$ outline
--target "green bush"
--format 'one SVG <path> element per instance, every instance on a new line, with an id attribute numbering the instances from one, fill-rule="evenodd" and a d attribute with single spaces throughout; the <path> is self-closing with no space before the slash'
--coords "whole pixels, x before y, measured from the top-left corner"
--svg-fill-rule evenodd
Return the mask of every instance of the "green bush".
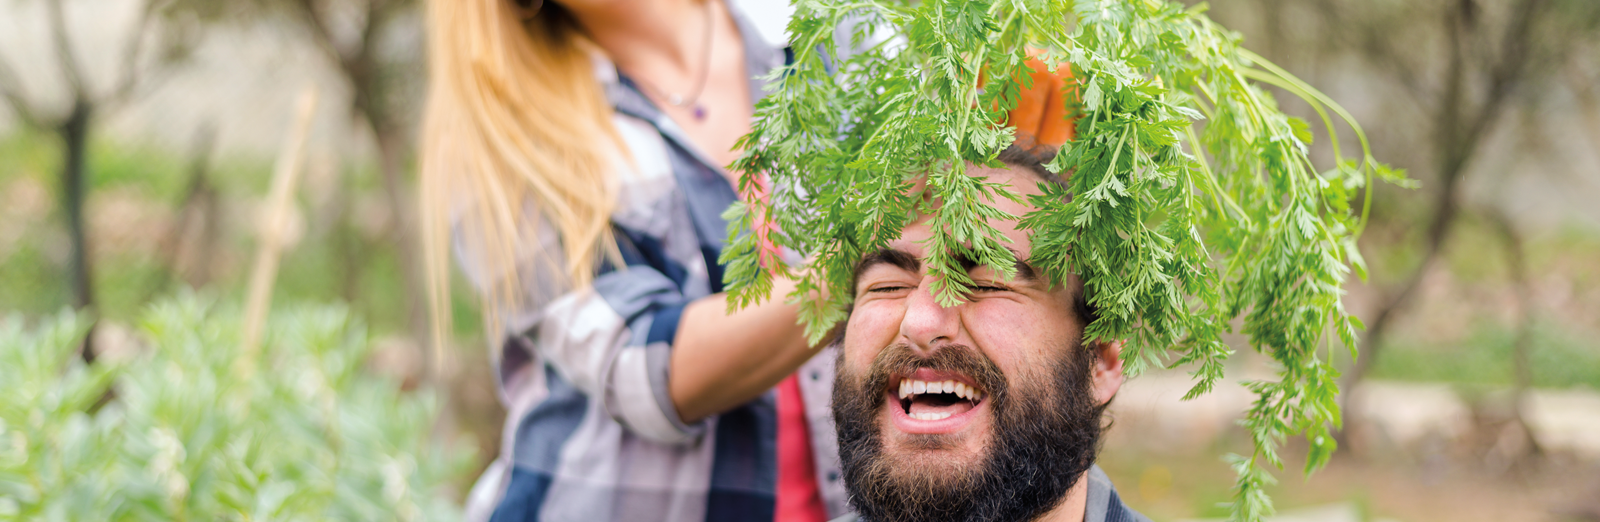
<path id="1" fill-rule="evenodd" d="M 31 329 L 16 315 L 0 322 L 0 520 L 451 520 L 461 516 L 445 490 L 470 464 L 470 451 L 434 444 L 429 435 L 437 405 L 428 393 L 402 393 L 398 383 L 363 370 L 362 365 L 371 348 L 363 326 L 341 306 L 303 306 L 280 310 L 268 324 L 266 339 L 255 361 L 242 358 L 238 310 L 189 294 L 150 306 L 139 325 L 142 348 L 85 365 L 75 352 L 88 321 L 66 311 Z"/>

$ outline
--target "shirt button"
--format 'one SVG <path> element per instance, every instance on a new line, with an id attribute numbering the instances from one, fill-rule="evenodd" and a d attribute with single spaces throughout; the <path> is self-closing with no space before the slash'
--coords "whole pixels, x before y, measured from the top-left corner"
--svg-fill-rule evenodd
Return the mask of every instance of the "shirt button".
<path id="1" fill-rule="evenodd" d="M 815 370 L 811 373 L 811 379 L 814 381 L 819 381 L 821 377 L 821 372 L 816 370 Z"/>
<path id="2" fill-rule="evenodd" d="M 830 470 L 827 475 L 827 480 L 830 482 L 835 482 L 839 480 L 840 476 L 839 472 L 836 470 Z"/>

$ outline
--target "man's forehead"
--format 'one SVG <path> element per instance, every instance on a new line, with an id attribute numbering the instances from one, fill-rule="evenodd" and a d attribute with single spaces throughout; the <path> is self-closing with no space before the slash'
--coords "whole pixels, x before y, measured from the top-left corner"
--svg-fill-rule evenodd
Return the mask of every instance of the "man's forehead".
<path id="1" fill-rule="evenodd" d="M 888 242 L 886 248 L 864 255 L 855 268 L 852 281 L 857 281 L 866 270 L 879 265 L 895 266 L 910 272 L 921 272 L 926 256 L 925 247 L 934 231 L 932 225 L 935 213 L 917 215 L 903 230 L 899 237 Z M 1033 209 L 1027 197 L 1040 193 L 1036 177 L 1024 168 L 1007 165 L 1002 167 L 968 164 L 967 174 L 1000 185 L 996 190 L 1009 191 L 1023 201 L 1017 202 L 998 194 L 984 202 L 1002 211 L 1020 218 Z M 1016 219 L 1001 219 L 989 221 L 1001 234 L 1006 243 L 1002 247 L 1010 251 L 1017 262 L 1018 279 L 1032 280 L 1038 277 L 1039 272 L 1027 262 L 1032 247 L 1026 231 L 1020 229 Z M 958 260 L 969 270 L 976 266 L 975 262 L 958 256 Z M 920 181 L 916 190 L 925 190 L 925 185 Z M 940 207 L 936 203 L 935 212 Z"/>
<path id="2" fill-rule="evenodd" d="M 996 168 L 979 165 L 969 165 L 967 173 L 972 176 L 983 178 L 986 182 L 998 185 L 994 190 L 1007 192 L 1018 200 L 1007 197 L 1003 194 L 993 194 L 982 202 L 1016 218 L 1014 219 L 989 219 L 988 224 L 1000 232 L 1008 243 L 1004 246 L 1018 255 L 1019 259 L 1028 257 L 1031 246 L 1027 232 L 1019 227 L 1019 220 L 1034 209 L 1030 197 L 1041 193 L 1038 180 L 1030 173 L 1019 167 Z M 902 235 L 888 243 L 889 247 L 922 256 L 923 246 L 934 232 L 932 223 L 944 204 L 935 202 L 932 212 L 916 214 L 902 230 Z"/>

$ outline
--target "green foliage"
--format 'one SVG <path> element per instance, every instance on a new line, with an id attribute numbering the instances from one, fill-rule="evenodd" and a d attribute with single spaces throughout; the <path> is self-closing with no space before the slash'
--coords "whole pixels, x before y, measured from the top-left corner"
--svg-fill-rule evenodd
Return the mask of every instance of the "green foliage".
<path id="1" fill-rule="evenodd" d="M 316 220 L 320 208 L 314 197 L 301 195 L 309 221 L 305 237 L 281 267 L 274 300 L 319 302 L 343 300 L 378 334 L 404 329 L 407 323 L 398 253 L 387 238 L 375 236 L 355 225 L 362 217 L 349 216 L 330 222 Z M 0 196 L 14 183 L 27 178 L 46 191 L 42 212 L 0 212 L 9 222 L 0 226 L 0 284 L 0 310 L 47 315 L 72 301 L 65 278 L 64 223 L 56 207 L 58 142 L 52 135 L 22 129 L 0 135 Z M 94 141 L 88 163 L 91 222 L 98 208 L 95 194 L 118 193 L 145 211 L 178 213 L 188 175 L 186 161 L 176 153 L 156 147 L 101 138 Z M 211 257 L 211 277 L 206 286 L 219 294 L 242 293 L 250 257 L 217 255 L 227 251 L 245 251 L 252 240 L 239 234 L 253 231 L 252 221 L 237 213 L 239 199 L 258 199 L 271 179 L 271 159 L 231 151 L 217 156 L 207 177 L 220 198 L 221 212 L 212 224 L 220 228 L 214 251 L 194 254 Z M 98 247 L 92 244 L 97 316 L 127 322 L 137 319 L 150 298 L 182 288 L 182 280 L 159 245 L 141 243 L 122 250 Z M 337 175 L 348 200 L 337 204 L 354 214 L 359 206 L 351 202 L 375 197 L 381 189 L 381 175 L 371 166 L 357 162 Z M 452 300 L 459 335 L 479 335 L 476 301 L 470 285 L 462 284 Z"/>
<path id="2" fill-rule="evenodd" d="M 0 520 L 446 520 L 460 517 L 441 489 L 468 464 L 467 455 L 430 444 L 429 431 L 436 406 L 427 394 L 402 394 L 397 383 L 365 373 L 360 366 L 370 350 L 363 328 L 341 307 L 303 307 L 285 311 L 268 325 L 269 336 L 257 361 L 241 360 L 238 314 L 198 297 L 186 296 L 151 306 L 140 325 L 150 349 L 119 360 L 84 364 L 75 352 L 87 320 L 66 312 L 31 330 L 16 315 L 0 322 L 0 435 Z M 96 409 L 109 390 L 113 399 Z"/>
<path id="3" fill-rule="evenodd" d="M 741 194 L 755 195 L 759 176 L 770 176 L 772 195 L 730 208 L 730 241 L 723 257 L 735 307 L 767 296 L 775 273 L 799 278 L 795 299 L 814 341 L 842 319 L 854 291 L 848 287 L 857 260 L 898 236 L 913 212 L 931 213 L 935 233 L 925 246 L 938 300 L 947 306 L 959 302 L 970 284 L 957 259 L 972 258 L 1010 276 L 1014 259 L 987 220 L 1010 217 L 983 202 L 1012 195 L 964 172 L 968 164 L 989 164 L 1013 139 L 1012 129 L 996 124 L 1015 104 L 1029 49 L 1042 49 L 1044 62 L 1069 64 L 1082 92 L 1076 139 L 1062 147 L 1049 169 L 1071 175 L 1065 188 L 1046 185 L 1021 223 L 1032 235 L 1031 261 L 1060 282 L 1069 272 L 1081 275 L 1101 318 L 1086 328 L 1088 339 L 1128 339 L 1123 355 L 1130 375 L 1154 365 L 1193 365 L 1197 382 L 1188 397 L 1207 392 L 1221 379 L 1230 348 L 1220 339 L 1239 319 L 1251 346 L 1278 362 L 1278 380 L 1246 383 L 1258 398 L 1243 421 L 1255 444 L 1254 454 L 1236 459 L 1235 519 L 1257 520 L 1272 508 L 1263 488 L 1273 481 L 1264 466 L 1283 466 L 1276 450 L 1287 436 L 1304 435 L 1313 445 L 1307 473 L 1323 464 L 1334 448 L 1329 430 L 1339 422 L 1336 371 L 1324 349 L 1340 343 L 1354 353 L 1359 320 L 1344 312 L 1341 286 L 1351 268 L 1366 275 L 1355 241 L 1363 225 L 1373 177 L 1404 184 L 1404 175 L 1373 161 L 1361 130 L 1346 112 L 1313 88 L 1240 46 L 1240 38 L 1206 19 L 1202 8 L 1155 0 L 930 0 L 911 4 L 891 0 L 801 0 L 789 27 L 796 62 L 773 73 L 779 88 L 758 104 L 753 129 L 740 143 Z M 1306 100 L 1321 116 L 1336 156 L 1340 150 L 1335 124 L 1343 120 L 1359 139 L 1361 155 L 1318 169 L 1307 156 L 1313 127 L 1281 112 L 1263 86 L 1277 86 Z M 777 224 L 774 242 L 812 256 L 803 272 L 760 254 L 759 238 L 741 231 Z M 849 45 L 835 40 L 835 27 L 855 22 Z M 940 206 L 932 209 L 913 188 L 920 179 Z"/>
<path id="4" fill-rule="evenodd" d="M 1418 381 L 1445 382 L 1468 387 L 1503 388 L 1515 385 L 1514 352 L 1518 329 L 1480 318 L 1472 321 L 1473 326 L 1460 332 L 1459 338 L 1431 340 L 1398 334 L 1385 344 L 1385 356 L 1377 361 L 1372 370 L 1373 378 Z M 1536 319 L 1528 340 L 1532 385 L 1537 388 L 1562 388 L 1585 387 L 1600 391 L 1600 350 L 1595 350 L 1592 331 L 1570 330 L 1547 318 Z"/>

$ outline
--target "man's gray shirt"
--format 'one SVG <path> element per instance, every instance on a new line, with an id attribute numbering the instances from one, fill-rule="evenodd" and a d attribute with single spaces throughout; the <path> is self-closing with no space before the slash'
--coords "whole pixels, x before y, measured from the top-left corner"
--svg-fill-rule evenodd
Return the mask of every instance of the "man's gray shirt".
<path id="1" fill-rule="evenodd" d="M 1084 522 L 1151 522 L 1148 518 L 1134 511 L 1123 503 L 1106 474 L 1096 464 L 1087 474 L 1088 483 Z M 852 513 L 835 519 L 830 522 L 869 522 L 861 519 L 857 514 Z"/>

